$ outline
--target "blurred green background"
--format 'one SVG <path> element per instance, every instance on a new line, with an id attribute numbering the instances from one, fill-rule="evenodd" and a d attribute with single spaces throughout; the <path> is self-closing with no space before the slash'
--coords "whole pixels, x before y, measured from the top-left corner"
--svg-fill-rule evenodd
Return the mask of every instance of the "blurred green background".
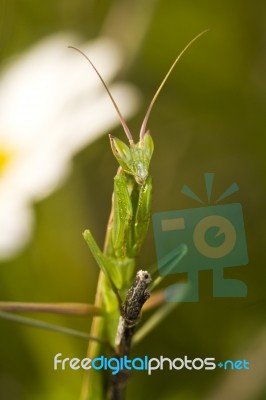
<path id="1" fill-rule="evenodd" d="M 125 48 L 127 62 L 121 76 L 140 88 L 143 98 L 139 113 L 128 122 L 136 138 L 147 106 L 166 71 L 177 54 L 191 38 L 208 27 L 210 31 L 187 52 L 171 77 L 152 113 L 149 125 L 155 144 L 155 152 L 151 167 L 154 182 L 153 211 L 169 211 L 197 206 L 194 201 L 184 197 L 179 190 L 186 183 L 201 197 L 205 197 L 203 172 L 216 172 L 214 197 L 218 196 L 235 180 L 241 189 L 224 202 L 242 202 L 244 214 L 250 262 L 247 267 L 229 268 L 225 276 L 242 279 L 248 286 L 248 297 L 244 299 L 218 299 L 212 297 L 212 271 L 200 272 L 200 302 L 195 304 L 182 304 L 148 337 L 132 352 L 134 356 L 162 356 L 174 358 L 179 356 L 227 358 L 236 359 L 254 355 L 260 335 L 265 344 L 265 239 L 266 159 L 265 155 L 266 55 L 266 3 L 259 0 L 187 1 L 122 1 L 48 0 L 44 2 L 29 0 L 2 0 L 0 12 L 0 56 L 2 61 L 49 34 L 60 31 L 75 31 L 85 40 L 96 38 L 102 31 L 117 38 Z M 98 274 L 98 269 L 81 235 L 85 228 L 91 228 L 99 242 L 103 242 L 116 166 L 106 134 L 75 157 L 71 174 L 66 183 L 49 197 L 34 205 L 37 221 L 32 242 L 18 257 L 0 265 L 0 300 L 48 302 L 64 301 L 93 302 Z M 78 399 L 82 377 L 82 372 L 53 372 L 53 357 L 58 351 L 70 357 L 85 357 L 86 343 L 81 340 L 0 320 L 0 399 L 19 400 L 69 400 Z M 135 372 L 128 386 L 128 400 L 138 398 L 197 400 L 217 398 L 221 385 L 226 382 L 228 372 L 218 369 L 214 371 L 155 372 L 151 377 L 141 372 Z M 266 400 L 266 390 L 253 372 L 234 372 L 239 384 L 257 384 L 249 400 Z M 36 316 L 45 320 L 84 331 L 89 331 L 90 319 L 79 317 Z M 138 263 L 140 267 L 149 267 L 156 258 L 152 228 Z M 124 139 L 122 129 L 118 128 L 112 134 Z M 178 277 L 174 276 L 167 283 L 174 283 Z"/>

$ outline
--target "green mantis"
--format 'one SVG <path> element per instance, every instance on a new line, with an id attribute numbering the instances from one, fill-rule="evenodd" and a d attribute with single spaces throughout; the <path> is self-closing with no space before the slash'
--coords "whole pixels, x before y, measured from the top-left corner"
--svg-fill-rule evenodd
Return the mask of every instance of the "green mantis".
<path id="1" fill-rule="evenodd" d="M 107 229 L 104 251 L 100 250 L 89 230 L 84 231 L 84 237 L 96 261 L 104 274 L 100 277 L 101 283 L 102 298 L 104 306 L 107 334 L 111 344 L 114 344 L 116 329 L 119 317 L 119 308 L 132 281 L 135 270 L 135 259 L 139 252 L 146 235 L 149 225 L 151 209 L 151 198 L 152 182 L 149 173 L 149 166 L 154 147 L 151 135 L 143 128 L 138 142 L 134 143 L 132 136 L 126 123 L 123 118 L 117 105 L 103 79 L 91 61 L 85 56 L 88 60 L 100 78 L 117 112 L 125 132 L 129 141 L 129 145 L 110 135 L 110 142 L 113 153 L 118 162 L 119 166 L 117 173 L 114 179 L 114 191 L 112 199 L 112 207 Z"/>
<path id="2" fill-rule="evenodd" d="M 139 140 L 135 143 L 131 133 L 115 101 L 106 84 L 97 69 L 87 56 L 77 49 L 88 61 L 97 74 L 105 88 L 115 108 L 129 143 L 127 144 L 115 137 L 109 136 L 112 151 L 119 165 L 117 173 L 114 179 L 114 190 L 112 198 L 112 207 L 106 233 L 106 237 L 103 252 L 98 246 L 89 230 L 84 231 L 84 237 L 93 255 L 101 270 L 95 301 L 95 305 L 103 309 L 103 318 L 93 320 L 91 331 L 92 336 L 106 336 L 111 344 L 115 349 L 115 338 L 122 305 L 135 274 L 135 261 L 147 234 L 151 214 L 152 180 L 149 172 L 149 168 L 154 148 L 153 140 L 147 128 L 149 116 L 158 96 L 175 66 L 188 47 L 202 35 L 205 31 L 192 39 L 177 57 L 157 90 L 148 108 L 140 130 Z M 94 372 L 94 379 L 86 377 L 81 395 L 82 400 L 93 398 L 95 400 L 102 398 L 102 391 L 98 388 L 95 392 L 91 388 L 88 396 L 88 385 L 102 385 Z M 89 343 L 88 357 L 93 358 L 99 355 L 100 348 L 98 343 Z M 89 375 L 93 374 L 90 370 Z"/>

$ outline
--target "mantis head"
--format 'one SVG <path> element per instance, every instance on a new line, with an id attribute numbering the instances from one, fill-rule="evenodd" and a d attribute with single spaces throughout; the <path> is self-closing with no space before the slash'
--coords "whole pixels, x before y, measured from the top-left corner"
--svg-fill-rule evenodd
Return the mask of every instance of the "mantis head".
<path id="1" fill-rule="evenodd" d="M 109 135 L 112 149 L 113 153 L 124 172 L 129 174 L 133 176 L 135 180 L 138 184 L 143 185 L 148 177 L 149 166 L 153 151 L 154 148 L 153 141 L 149 132 L 146 132 L 143 138 L 137 144 L 131 143 L 129 146 L 119 139 Z"/>

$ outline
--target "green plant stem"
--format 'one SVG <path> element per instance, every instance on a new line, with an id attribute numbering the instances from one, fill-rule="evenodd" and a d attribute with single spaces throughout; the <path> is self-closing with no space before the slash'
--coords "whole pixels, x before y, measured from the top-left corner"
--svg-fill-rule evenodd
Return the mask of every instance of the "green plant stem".
<path id="1" fill-rule="evenodd" d="M 1 318 L 17 322 L 28 326 L 35 327 L 65 334 L 77 337 L 85 340 L 103 344 L 111 348 L 110 344 L 106 341 L 98 337 L 93 336 L 86 333 L 52 324 L 42 321 L 26 317 L 2 311 L 0 311 L 0 316 Z"/>
<path id="2" fill-rule="evenodd" d="M 49 303 L 15 302 L 0 302 L 0 310 L 4 311 L 15 312 L 27 312 L 46 313 L 66 315 L 80 316 L 87 315 L 96 316 L 100 316 L 102 313 L 100 308 L 93 305 L 81 303 Z"/>

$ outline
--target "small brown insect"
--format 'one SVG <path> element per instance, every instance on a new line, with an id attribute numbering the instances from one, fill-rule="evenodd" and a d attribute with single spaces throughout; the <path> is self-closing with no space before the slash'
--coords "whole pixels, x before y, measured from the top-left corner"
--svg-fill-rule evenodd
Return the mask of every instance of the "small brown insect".
<path id="1" fill-rule="evenodd" d="M 120 355 L 124 355 L 128 354 L 130 349 L 131 343 L 131 339 L 133 335 L 135 327 L 139 321 L 140 317 L 140 313 L 143 305 L 149 298 L 150 294 L 147 289 L 152 280 L 150 275 L 147 271 L 139 270 L 137 273 L 133 284 L 128 291 L 124 305 L 122 307 L 121 314 L 117 331 L 116 342 L 117 353 Z"/>

